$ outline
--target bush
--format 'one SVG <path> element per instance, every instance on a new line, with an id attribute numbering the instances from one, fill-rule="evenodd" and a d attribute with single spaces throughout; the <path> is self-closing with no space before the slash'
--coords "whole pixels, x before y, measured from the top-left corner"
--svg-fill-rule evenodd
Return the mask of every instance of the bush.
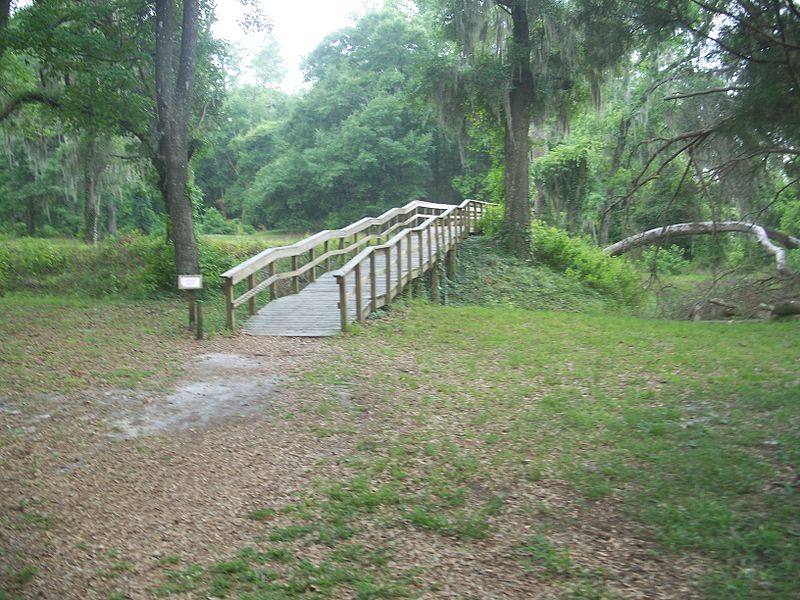
<path id="1" fill-rule="evenodd" d="M 534 257 L 552 268 L 580 281 L 625 305 L 634 306 L 640 303 L 643 296 L 643 289 L 638 275 L 633 267 L 622 258 L 609 257 L 598 247 L 583 239 L 571 236 L 565 231 L 554 227 L 550 227 L 540 222 L 534 222 L 532 226 L 533 234 L 532 242 Z"/>
<path id="2" fill-rule="evenodd" d="M 648 248 L 643 251 L 642 258 L 644 264 L 649 272 L 663 274 L 674 275 L 683 273 L 689 270 L 690 263 L 685 257 L 685 251 L 682 247 L 675 245 L 667 247 Z"/>
<path id="3" fill-rule="evenodd" d="M 501 205 L 491 205 L 485 207 L 485 211 L 478 224 L 478 229 L 485 235 L 490 238 L 495 239 L 500 235 L 502 228 L 504 217 L 504 207 Z"/>
<path id="4" fill-rule="evenodd" d="M 213 207 L 209 207 L 204 210 L 202 225 L 202 233 L 206 234 L 227 235 L 236 235 L 239 231 L 239 227 L 236 221 L 229 221 L 224 218 L 220 211 Z"/>

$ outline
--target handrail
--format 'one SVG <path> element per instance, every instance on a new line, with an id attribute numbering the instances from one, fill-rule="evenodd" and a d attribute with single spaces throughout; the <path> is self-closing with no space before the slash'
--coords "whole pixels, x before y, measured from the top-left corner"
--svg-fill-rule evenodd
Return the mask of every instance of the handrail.
<path id="1" fill-rule="evenodd" d="M 378 217 L 366 217 L 346 227 L 336 230 L 325 230 L 290 245 L 267 249 L 222 274 L 225 284 L 228 328 L 234 329 L 234 309 L 247 301 L 250 315 L 255 314 L 255 296 L 269 287 L 272 300 L 277 297 L 277 281 L 292 280 L 291 292 L 298 293 L 300 276 L 310 272 L 311 281 L 315 280 L 317 267 L 325 263 L 326 270 L 330 270 L 331 260 L 343 256 L 375 241 L 386 240 L 398 229 L 404 229 L 421 218 L 431 215 L 431 211 L 444 212 L 454 206 L 424 201 L 413 201 L 402 207 L 390 209 Z M 248 291 L 234 298 L 234 285 L 247 279 Z M 275 264 L 282 259 L 291 259 L 291 266 L 288 271 L 278 272 Z M 256 284 L 256 274 L 266 269 L 268 273 L 263 280 Z M 306 263 L 300 266 L 299 260 L 302 255 L 307 255 Z M 338 248 L 330 248 L 331 241 L 338 241 Z M 321 255 L 316 253 L 319 246 L 323 246 Z M 404 221 L 398 218 L 412 215 Z M 366 231 L 366 236 L 359 236 Z"/>
<path id="2" fill-rule="evenodd" d="M 453 205 L 438 215 L 431 216 L 415 227 L 406 229 L 382 244 L 367 247 L 340 268 L 332 272 L 339 286 L 339 305 L 342 331 L 347 332 L 349 324 L 347 278 L 352 272 L 355 277 L 355 288 L 356 320 L 363 322 L 366 316 L 381 306 L 388 304 L 407 286 L 430 270 L 432 277 L 432 293 L 438 301 L 438 265 L 443 252 L 448 257 L 448 271 L 453 271 L 455 252 L 459 240 L 466 237 L 477 228 L 485 207 L 488 203 L 472 200 L 466 200 L 458 205 Z M 385 252 L 385 294 L 377 295 L 376 254 L 381 251 Z M 369 259 L 370 295 L 368 305 L 364 302 L 362 288 L 362 265 Z M 418 268 L 414 270 L 412 257 L 413 243 L 409 240 L 406 244 L 406 257 L 402 256 L 403 241 L 417 233 Z M 392 263 L 392 248 L 397 248 L 396 266 L 397 271 L 396 286 L 392 289 L 392 270 L 396 267 Z M 428 260 L 424 260 L 423 238 L 427 231 Z M 407 266 L 404 275 L 404 262 Z"/>

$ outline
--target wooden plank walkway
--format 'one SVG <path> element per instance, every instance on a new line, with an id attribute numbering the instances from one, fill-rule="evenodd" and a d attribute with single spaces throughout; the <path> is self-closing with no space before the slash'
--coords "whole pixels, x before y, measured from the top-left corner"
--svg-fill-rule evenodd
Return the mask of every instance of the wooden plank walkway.
<path id="1" fill-rule="evenodd" d="M 322 275 L 299 292 L 270 301 L 244 323 L 244 333 L 259 336 L 278 336 L 321 337 L 335 335 L 341 331 L 341 317 L 339 307 L 339 286 L 331 271 Z M 411 260 L 415 279 L 420 272 L 420 255 L 417 235 L 404 239 L 401 251 L 403 266 L 403 282 L 407 280 L 408 240 L 412 241 Z M 386 262 L 384 253 L 380 252 L 375 254 L 377 296 L 386 296 Z M 368 268 L 362 277 L 362 293 L 364 298 L 370 298 L 370 274 Z M 392 255 L 390 289 L 394 290 L 397 286 L 398 276 L 396 265 L 396 255 Z M 427 242 L 423 241 L 422 248 L 423 271 L 427 270 L 430 260 Z M 356 308 L 354 300 L 347 303 L 350 322 L 356 321 Z M 355 294 L 355 279 L 350 276 L 347 287 L 348 297 L 353 298 Z M 444 230 L 442 252 L 450 246 L 449 231 Z M 439 246 L 434 240 L 432 247 L 434 258 L 439 252 Z"/>

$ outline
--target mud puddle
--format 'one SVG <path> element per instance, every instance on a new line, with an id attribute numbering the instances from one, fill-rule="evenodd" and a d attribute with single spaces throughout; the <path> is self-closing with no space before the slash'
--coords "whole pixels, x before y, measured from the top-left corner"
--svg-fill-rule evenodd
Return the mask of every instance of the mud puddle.
<path id="1" fill-rule="evenodd" d="M 198 430 L 230 420 L 243 419 L 266 418 L 283 405 L 283 386 L 288 380 L 287 376 L 274 376 L 267 361 L 260 357 L 221 353 L 211 353 L 197 357 L 188 368 L 189 375 L 177 384 L 174 391 L 167 395 L 152 396 L 125 390 L 106 392 L 104 402 L 113 408 L 107 418 L 110 429 L 109 436 L 113 439 L 126 439 L 187 430 Z"/>

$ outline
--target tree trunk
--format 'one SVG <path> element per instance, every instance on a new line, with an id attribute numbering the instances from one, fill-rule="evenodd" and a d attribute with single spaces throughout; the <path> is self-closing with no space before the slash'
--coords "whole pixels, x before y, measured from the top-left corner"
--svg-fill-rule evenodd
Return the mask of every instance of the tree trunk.
<path id="1" fill-rule="evenodd" d="M 738 232 L 753 235 L 761 246 L 775 257 L 777 270 L 782 274 L 790 274 L 794 273 L 786 266 L 786 251 L 772 243 L 767 231 L 763 227 L 753 223 L 738 221 L 725 221 L 721 222 L 707 221 L 703 222 L 682 223 L 664 226 L 652 229 L 633 235 L 605 248 L 604 252 L 612 256 L 617 256 L 638 247 L 650 244 L 654 242 L 675 237 L 688 235 L 713 234 L 720 232 Z M 788 247 L 793 248 L 800 248 L 800 239 L 779 232 L 775 237 Z"/>
<path id="2" fill-rule="evenodd" d="M 531 47 L 528 18 L 525 0 L 511 0 L 502 3 L 510 9 L 513 21 L 512 34 L 513 41 L 509 51 L 511 64 L 511 84 L 507 101 L 504 145 L 505 159 L 505 186 L 506 200 L 504 220 L 504 226 L 508 242 L 513 253 L 519 257 L 526 258 L 531 256 L 530 237 L 531 211 L 529 192 L 529 131 L 531 118 L 530 114 L 534 91 L 530 61 Z"/>
<path id="3" fill-rule="evenodd" d="M 115 201 L 112 200 L 107 203 L 107 228 L 109 236 L 115 236 L 117 233 L 117 206 Z"/>
<path id="4" fill-rule="evenodd" d="M 88 244 L 96 244 L 98 240 L 98 227 L 99 207 L 97 202 L 96 189 L 96 181 L 94 177 L 90 172 L 85 175 L 85 193 L 84 216 L 84 241 Z M 91 168 L 88 165 L 87 170 Z"/>
<path id="5" fill-rule="evenodd" d="M 199 273 L 199 260 L 194 230 L 192 205 L 187 189 L 189 166 L 188 121 L 193 82 L 195 73 L 199 22 L 198 0 L 183 0 L 180 55 L 176 76 L 173 67 L 172 41 L 173 35 L 172 0 L 156 0 L 156 100 L 158 116 L 158 149 L 153 161 L 159 175 L 160 188 L 169 216 L 178 274 L 190 274 Z"/>
<path id="6" fill-rule="evenodd" d="M 35 201 L 33 198 L 29 198 L 27 202 L 25 213 L 25 220 L 27 231 L 29 236 L 34 236 L 36 232 L 36 216 Z"/>
<path id="7" fill-rule="evenodd" d="M 620 169 L 623 155 L 627 142 L 627 137 L 633 117 L 627 116 L 621 118 L 619 123 L 616 144 L 613 152 L 607 180 L 611 181 Z M 608 185 L 606 189 L 602 217 L 601 215 L 600 244 L 604 245 L 608 243 L 612 213 L 614 206 L 614 189 L 612 185 Z"/>

